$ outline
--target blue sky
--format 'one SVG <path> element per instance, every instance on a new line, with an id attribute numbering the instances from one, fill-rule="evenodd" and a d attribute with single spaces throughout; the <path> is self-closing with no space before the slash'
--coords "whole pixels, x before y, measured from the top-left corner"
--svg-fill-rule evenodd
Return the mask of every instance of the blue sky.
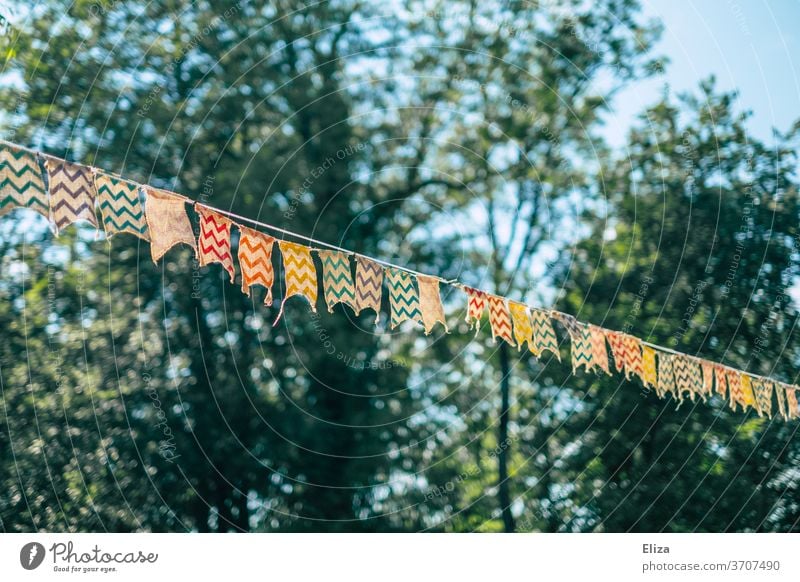
<path id="1" fill-rule="evenodd" d="M 622 145 L 625 133 L 643 107 L 656 101 L 667 83 L 674 92 L 696 89 L 700 80 L 715 73 L 719 89 L 738 89 L 740 93 L 740 106 L 753 112 L 750 126 L 756 137 L 767 140 L 772 134 L 772 127 L 785 130 L 800 117 L 800 0 L 708 0 L 704 1 L 682 0 L 678 2 L 643 0 L 644 15 L 648 18 L 660 18 L 664 26 L 662 38 L 656 48 L 656 54 L 666 55 L 671 61 L 665 76 L 635 85 L 618 95 L 614 102 L 615 114 L 610 117 L 606 133 L 614 145 Z"/>

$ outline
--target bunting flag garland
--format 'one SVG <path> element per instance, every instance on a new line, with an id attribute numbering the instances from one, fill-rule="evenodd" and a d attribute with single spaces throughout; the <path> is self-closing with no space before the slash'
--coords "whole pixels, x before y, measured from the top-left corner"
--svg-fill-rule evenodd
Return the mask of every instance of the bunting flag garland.
<path id="1" fill-rule="evenodd" d="M 108 238 L 118 233 L 129 233 L 148 241 L 147 228 L 139 195 L 139 187 L 134 183 L 112 177 L 102 172 L 96 172 L 95 177 L 95 185 L 98 203 L 101 213 L 104 230 Z"/>
<path id="2" fill-rule="evenodd" d="M 533 340 L 533 329 L 529 310 L 526 305 L 513 301 L 509 301 L 509 310 L 511 317 L 514 337 L 519 351 L 521 350 L 524 344 L 527 344 L 529 350 L 534 351 Z"/>
<path id="3" fill-rule="evenodd" d="M 538 357 L 542 357 L 545 351 L 550 351 L 558 361 L 561 361 L 557 337 L 549 316 L 545 311 L 534 308 L 531 310 L 534 335 L 534 354 Z"/>
<path id="4" fill-rule="evenodd" d="M 265 305 L 271 305 L 274 280 L 272 253 L 276 239 L 259 231 L 241 226 L 216 209 L 200 204 L 193 205 L 199 215 L 200 234 L 196 239 L 185 205 L 191 201 L 181 195 L 154 189 L 91 167 L 40 154 L 18 145 L 0 142 L 0 217 L 19 207 L 32 209 L 49 219 L 56 234 L 79 219 L 98 227 L 97 209 L 107 238 L 124 231 L 150 241 L 152 261 L 157 262 L 171 248 L 181 242 L 193 248 L 201 265 L 219 262 L 234 282 L 235 274 L 230 227 L 235 224 L 240 232 L 237 254 L 242 274 L 242 292 L 249 296 L 252 284 L 266 288 Z M 468 295 L 467 325 L 479 330 L 483 313 L 488 310 L 492 337 L 496 341 L 498 337 L 521 350 L 524 344 L 537 358 L 550 350 L 560 362 L 559 343 L 551 319 L 559 319 L 570 336 L 572 372 L 583 366 L 588 371 L 598 369 L 611 374 L 607 341 L 617 370 L 629 378 L 637 375 L 645 386 L 653 388 L 661 398 L 671 393 L 678 400 L 718 394 L 728 401 L 732 409 L 754 407 L 760 416 L 773 417 L 772 393 L 777 401 L 777 413 L 786 420 L 800 418 L 797 399 L 798 387 L 649 344 L 634 336 L 578 321 L 571 315 L 539 309 L 454 282 L 445 282 L 463 289 Z M 384 276 L 388 285 L 392 329 L 408 319 L 422 324 L 427 335 L 439 322 L 448 330 L 440 292 L 440 278 L 410 272 L 358 254 L 354 279 L 347 250 L 322 250 L 287 241 L 279 241 L 285 278 L 285 292 L 275 324 L 280 320 L 287 299 L 298 294 L 306 298 L 316 313 L 318 276 L 311 252 L 318 252 L 321 261 L 325 301 L 330 312 L 338 302 L 351 306 L 357 313 L 372 308 L 379 318 Z M 307 238 L 273 226 L 251 221 L 259 226 L 302 238 Z M 143 209 L 139 189 L 144 188 L 145 202 Z M 41 159 L 49 180 L 49 188 L 42 170 Z"/>
<path id="5" fill-rule="evenodd" d="M 158 262 L 168 250 L 178 243 L 188 244 L 197 253 L 195 237 L 192 226 L 185 208 L 185 201 L 180 197 L 170 193 L 158 190 L 146 189 L 145 215 L 150 236 L 151 256 L 154 263 Z"/>
<path id="6" fill-rule="evenodd" d="M 95 192 L 92 181 L 90 168 L 49 157 L 45 157 L 45 166 L 48 172 L 49 184 L 50 208 L 57 234 L 67 226 L 81 219 L 88 221 L 93 227 L 98 227 L 95 209 Z"/>
<path id="7" fill-rule="evenodd" d="M 477 333 L 480 327 L 480 322 L 483 314 L 487 307 L 487 302 L 488 298 L 487 293 L 470 287 L 462 287 L 468 296 L 468 308 L 465 320 L 470 328 L 474 327 Z"/>
<path id="8" fill-rule="evenodd" d="M 772 419 L 772 395 L 774 386 L 772 382 L 767 381 L 756 378 L 752 378 L 752 385 L 755 395 L 755 405 L 758 412 L 759 416 L 766 416 Z"/>
<path id="9" fill-rule="evenodd" d="M 46 218 L 49 218 L 49 204 L 42 173 L 37 156 L 26 151 L 8 146 L 0 145 L 0 216 L 7 214 L 15 208 L 28 208 L 37 212 Z"/>
<path id="10" fill-rule="evenodd" d="M 355 311 L 357 311 L 354 282 L 352 277 L 350 259 L 348 254 L 339 251 L 319 250 L 317 252 L 322 264 L 323 276 L 323 286 L 326 303 L 329 313 L 333 313 L 333 308 L 338 302 L 349 306 Z"/>
<path id="11" fill-rule="evenodd" d="M 499 337 L 507 342 L 510 346 L 516 346 L 512 334 L 512 326 L 509 309 L 505 298 L 494 295 L 488 295 L 489 317 L 490 324 L 493 340 L 495 340 Z"/>
<path id="12" fill-rule="evenodd" d="M 289 298 L 295 295 L 300 295 L 306 298 L 310 304 L 311 311 L 316 313 L 317 289 L 316 269 L 310 252 L 310 248 L 304 245 L 282 240 L 278 241 L 282 257 L 286 288 L 279 313 L 273 325 L 277 325 L 282 316 L 286 302 Z"/>
<path id="13" fill-rule="evenodd" d="M 355 291 L 356 313 L 358 315 L 365 309 L 373 309 L 376 313 L 375 323 L 379 321 L 382 292 L 382 286 L 384 273 L 381 265 L 365 257 L 356 256 L 356 279 Z"/>
<path id="14" fill-rule="evenodd" d="M 234 283 L 235 273 L 231 249 L 231 221 L 223 215 L 201 206 L 195 206 L 199 215 L 200 233 L 198 240 L 198 253 L 200 266 L 206 266 L 212 263 L 220 263 L 229 274 L 231 283 Z"/>
<path id="15" fill-rule="evenodd" d="M 240 233 L 238 253 L 239 264 L 242 277 L 242 292 L 250 297 L 250 287 L 257 284 L 263 286 L 266 290 L 264 304 L 268 306 L 273 304 L 272 289 L 274 282 L 274 273 L 272 261 L 272 253 L 275 242 L 274 238 L 249 228 L 238 226 Z"/>
<path id="16" fill-rule="evenodd" d="M 642 381 L 645 387 L 656 389 L 658 377 L 657 374 L 656 353 L 655 349 L 647 345 L 642 345 L 642 364 L 643 368 Z"/>
<path id="17" fill-rule="evenodd" d="M 393 329 L 404 321 L 409 320 L 422 324 L 423 322 L 418 295 L 414 285 L 414 280 L 410 273 L 404 270 L 388 267 L 386 271 L 386 277 L 389 294 L 391 322 L 391 328 Z"/>
<path id="18" fill-rule="evenodd" d="M 441 323 L 445 327 L 445 332 L 449 333 L 441 300 L 439 286 L 439 279 L 435 277 L 417 275 L 417 281 L 419 288 L 419 303 L 426 335 L 430 333 L 437 322 Z"/>

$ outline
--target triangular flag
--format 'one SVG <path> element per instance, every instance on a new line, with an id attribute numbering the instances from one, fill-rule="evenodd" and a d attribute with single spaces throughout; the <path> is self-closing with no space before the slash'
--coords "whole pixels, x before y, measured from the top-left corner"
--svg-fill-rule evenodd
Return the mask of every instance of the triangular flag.
<path id="1" fill-rule="evenodd" d="M 380 314 L 380 308 L 382 293 L 382 286 L 384 273 L 381 265 L 371 260 L 361 256 L 356 256 L 356 263 L 355 297 L 356 305 L 356 315 L 365 309 L 373 309 L 376 313 L 375 321 L 377 324 Z"/>
<path id="2" fill-rule="evenodd" d="M 659 352 L 658 357 L 658 376 L 656 388 L 657 394 L 663 398 L 669 393 L 676 394 L 677 390 L 675 384 L 675 379 L 673 361 L 673 357 L 670 353 Z"/>
<path id="3" fill-rule="evenodd" d="M 92 183 L 90 168 L 77 164 L 45 157 L 45 165 L 48 171 L 51 214 L 57 234 L 70 224 L 82 219 L 87 221 L 94 226 L 98 226 L 95 211 L 95 190 Z"/>
<path id="4" fill-rule="evenodd" d="M 534 354 L 540 357 L 547 351 L 553 353 L 557 360 L 561 361 L 557 337 L 548 314 L 542 310 L 535 308 L 531 310 L 534 333 L 534 339 L 535 349 Z"/>
<path id="5" fill-rule="evenodd" d="M 533 351 L 533 329 L 529 310 L 526 305 L 513 301 L 509 301 L 509 309 L 512 321 L 514 337 L 516 341 L 519 350 L 521 350 L 524 344 L 527 344 L 529 350 Z"/>
<path id="6" fill-rule="evenodd" d="M 300 295 L 306 298 L 310 304 L 311 311 L 316 313 L 317 287 L 316 269 L 310 253 L 311 249 L 304 245 L 281 240 L 279 246 L 282 257 L 286 288 L 280 311 L 273 326 L 277 324 L 282 315 L 286 301 L 294 295 Z"/>
<path id="7" fill-rule="evenodd" d="M 645 387 L 656 388 L 658 376 L 657 375 L 656 353 L 655 349 L 647 345 L 642 345 L 642 356 L 643 368 L 642 381 Z"/>
<path id="8" fill-rule="evenodd" d="M 139 186 L 131 182 L 113 177 L 98 171 L 95 175 L 95 185 L 105 233 L 109 238 L 118 233 L 129 233 L 145 240 L 149 240 L 143 209 L 139 195 Z"/>
<path id="9" fill-rule="evenodd" d="M 151 257 L 155 264 L 168 250 L 178 243 L 188 244 L 196 252 L 196 245 L 195 236 L 185 206 L 184 199 L 176 195 L 146 187 L 145 214 L 150 235 Z"/>
<path id="10" fill-rule="evenodd" d="M 448 330 L 439 291 L 439 279 L 434 277 L 418 275 L 417 280 L 419 288 L 419 294 L 420 308 L 425 329 L 425 333 L 429 334 L 437 322 L 441 323 L 444 326 L 446 333 Z"/>
<path id="11" fill-rule="evenodd" d="M 506 298 L 493 295 L 488 295 L 489 317 L 492 334 L 494 341 L 498 336 L 512 346 L 516 346 L 512 335 L 512 326 Z"/>
<path id="12" fill-rule="evenodd" d="M 240 232 L 238 251 L 238 257 L 242 278 L 242 292 L 250 297 L 250 287 L 257 284 L 263 286 L 266 290 L 264 305 L 271 306 L 273 301 L 272 292 L 272 287 L 274 283 L 274 271 L 272 261 L 272 253 L 275 241 L 273 237 L 252 229 L 237 225 Z"/>
<path id="13" fill-rule="evenodd" d="M 206 266 L 212 263 L 220 263 L 229 274 L 231 283 L 234 283 L 235 271 L 232 255 L 230 231 L 231 227 L 231 221 L 223 215 L 202 206 L 195 206 L 199 215 L 200 233 L 198 240 L 198 253 L 200 266 Z"/>
<path id="14" fill-rule="evenodd" d="M 386 267 L 386 279 L 389 292 L 391 327 L 393 329 L 404 321 L 410 320 L 423 324 L 418 294 L 414 284 L 414 280 L 410 273 L 396 268 Z"/>
<path id="15" fill-rule="evenodd" d="M 333 313 L 333 308 L 338 302 L 350 306 L 355 312 L 357 309 L 355 291 L 349 255 L 343 252 L 328 250 L 318 250 L 317 252 L 322 264 L 323 276 L 323 286 L 326 304 L 329 312 Z"/>
<path id="16" fill-rule="evenodd" d="M 488 295 L 483 291 L 469 287 L 463 287 L 468 297 L 468 308 L 465 320 L 470 328 L 474 327 L 477 333 L 479 329 L 482 316 L 487 307 L 488 299 Z"/>
<path id="17" fill-rule="evenodd" d="M 755 395 L 756 408 L 760 416 L 766 415 L 767 417 L 772 418 L 772 395 L 774 386 L 772 382 L 758 378 L 752 378 L 752 385 Z"/>
<path id="18" fill-rule="evenodd" d="M 589 331 L 592 350 L 592 358 L 594 366 L 598 367 L 607 374 L 611 374 L 609 363 L 608 353 L 606 345 L 606 337 L 603 328 L 593 325 L 589 325 Z"/>
<path id="19" fill-rule="evenodd" d="M 37 156 L 24 150 L 0 144 L 0 217 L 17 207 L 28 208 L 37 212 L 49 219 L 49 205 L 43 177 Z"/>

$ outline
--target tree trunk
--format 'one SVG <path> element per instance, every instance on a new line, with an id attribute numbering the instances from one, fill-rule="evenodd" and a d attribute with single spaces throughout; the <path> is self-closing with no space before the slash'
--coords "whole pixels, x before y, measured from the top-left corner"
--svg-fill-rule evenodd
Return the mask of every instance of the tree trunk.
<path id="1" fill-rule="evenodd" d="M 510 401 L 510 360 L 507 343 L 501 340 L 501 344 L 499 348 L 499 355 L 501 375 L 501 410 L 499 418 L 498 439 L 499 452 L 498 457 L 498 473 L 499 477 L 498 490 L 498 497 L 501 508 L 504 530 L 509 533 L 515 532 L 515 524 L 511 509 L 511 498 L 509 489 L 508 460 L 510 449 L 510 443 L 508 437 L 509 411 Z"/>

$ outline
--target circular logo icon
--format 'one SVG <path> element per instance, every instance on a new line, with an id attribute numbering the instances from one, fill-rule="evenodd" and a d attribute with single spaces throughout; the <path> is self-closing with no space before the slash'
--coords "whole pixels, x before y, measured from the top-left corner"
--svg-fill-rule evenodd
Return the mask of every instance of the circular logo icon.
<path id="1" fill-rule="evenodd" d="M 27 570 L 33 570 L 40 566 L 45 557 L 45 549 L 42 544 L 35 542 L 30 542 L 23 546 L 20 552 L 20 562 L 23 568 Z"/>

